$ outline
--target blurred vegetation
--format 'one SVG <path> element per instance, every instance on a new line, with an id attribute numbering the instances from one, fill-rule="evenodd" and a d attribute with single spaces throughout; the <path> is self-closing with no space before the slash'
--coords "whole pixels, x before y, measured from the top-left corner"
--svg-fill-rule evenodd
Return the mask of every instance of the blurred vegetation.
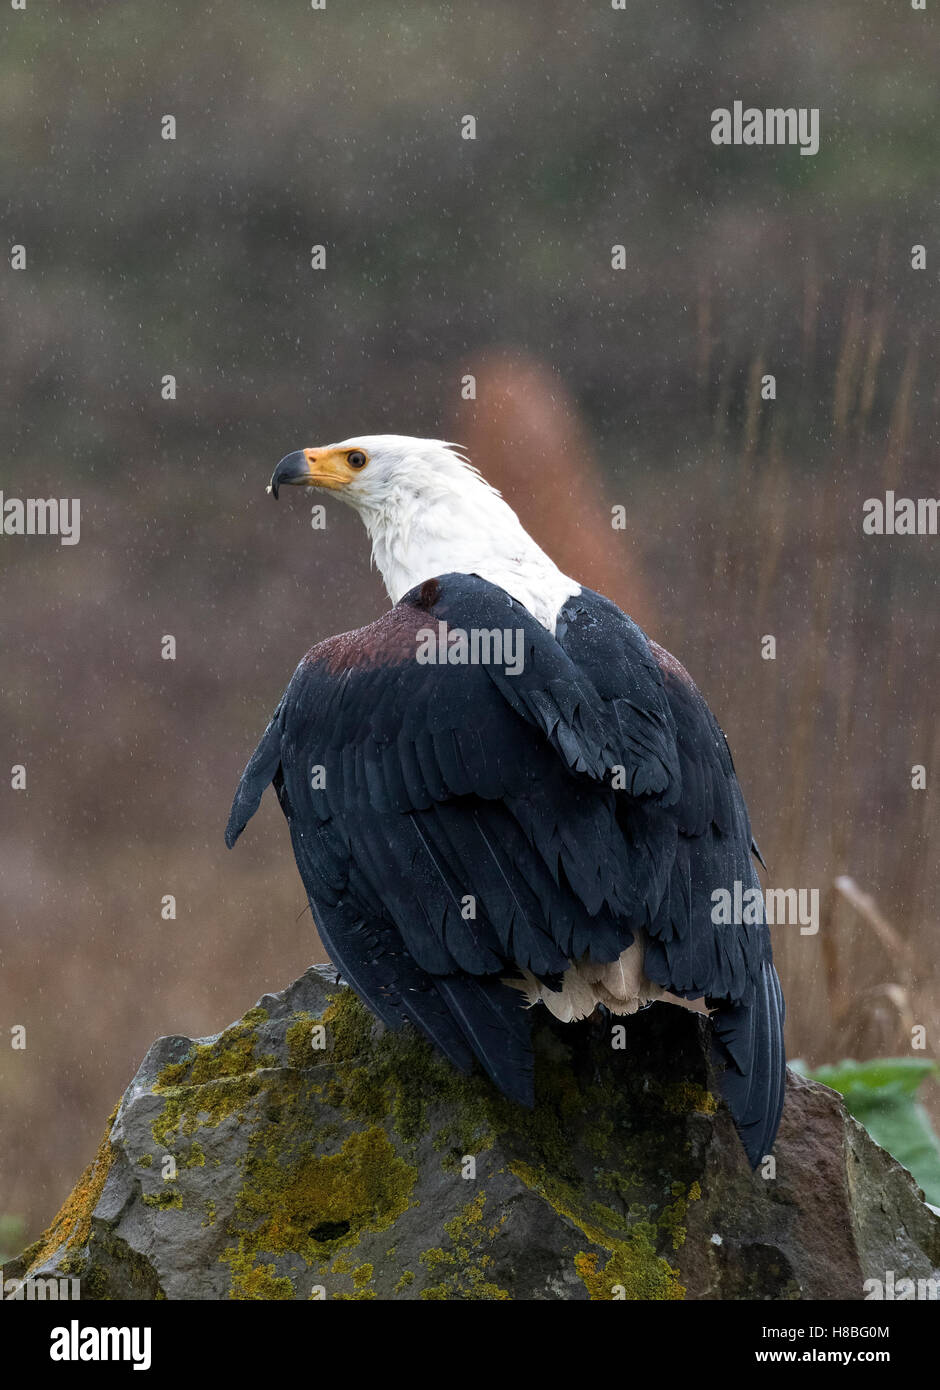
<path id="1" fill-rule="evenodd" d="M 616 13 L 601 0 L 305 5 L 304 0 L 72 3 L 0 12 L 0 167 L 7 241 L 28 246 L 28 270 L 0 273 L 1 487 L 9 496 L 81 496 L 82 543 L 0 537 L 0 730 L 5 764 L 27 763 L 28 791 L 0 796 L 0 1024 L 26 1026 L 26 1051 L 0 1050 L 0 1208 L 26 1213 L 31 1235 L 65 1195 L 144 1050 L 158 1033 L 208 1034 L 296 975 L 318 951 L 278 808 L 267 803 L 233 856 L 220 840 L 236 778 L 299 656 L 318 638 L 372 619 L 386 602 L 356 518 L 330 507 L 327 532 L 314 533 L 297 498 L 277 508 L 262 493 L 274 462 L 289 449 L 383 429 L 476 441 L 476 459 L 556 554 L 576 538 L 581 573 L 602 583 L 691 669 L 728 732 L 773 885 L 820 887 L 823 924 L 816 938 L 778 928 L 776 949 L 789 1002 L 789 1049 L 815 1059 L 902 1053 L 919 1023 L 935 1051 L 940 1015 L 934 909 L 940 887 L 927 792 L 911 791 L 911 764 L 938 765 L 935 539 L 860 536 L 861 501 L 892 487 L 916 497 L 936 489 L 938 379 L 934 251 L 923 274 L 910 270 L 910 249 L 936 221 L 935 16 L 886 0 L 759 7 L 692 0 Z M 709 112 L 735 100 L 820 107 L 822 151 L 715 149 Z M 525 359 L 524 379 L 499 358 L 475 404 L 461 401 L 460 379 L 497 348 Z M 627 532 L 603 524 L 613 503 L 627 506 Z M 761 373 L 777 375 L 777 401 L 760 400 Z M 177 636 L 177 661 L 160 661 L 162 634 Z M 311 245 L 327 246 L 327 270 L 310 270 Z M 465 113 L 477 115 L 477 141 L 458 138 Z M 777 661 L 759 658 L 765 633 L 778 636 Z M 611 271 L 611 245 L 625 245 L 627 270 Z M 160 139 L 162 115 L 176 115 L 177 140 Z M 178 377 L 177 400 L 160 398 L 164 373 Z M 173 893 L 178 918 L 161 918 L 162 896 Z"/>
<path id="2" fill-rule="evenodd" d="M 24 1238 L 26 1226 L 24 1221 L 21 1217 L 4 1214 L 0 1214 L 0 1279 L 2 1279 L 2 1271 L 4 1263 L 12 1259 L 22 1251 L 25 1243 Z"/>

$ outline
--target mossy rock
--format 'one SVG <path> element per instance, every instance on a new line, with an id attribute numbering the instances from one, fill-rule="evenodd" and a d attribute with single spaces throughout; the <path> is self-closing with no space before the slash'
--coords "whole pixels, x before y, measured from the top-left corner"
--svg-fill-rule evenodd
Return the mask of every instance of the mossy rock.
<path id="1" fill-rule="evenodd" d="M 792 1076 L 773 1170 L 750 1172 L 710 1070 L 705 1021 L 671 1005 L 656 1005 L 626 1022 L 626 1047 L 614 1047 L 608 1022 L 561 1026 L 541 1010 L 534 1016 L 537 1104 L 530 1112 L 504 1099 L 482 1075 L 463 1076 L 413 1032 L 388 1033 L 328 969 L 316 967 L 212 1039 L 163 1038 L 154 1043 L 108 1125 L 100 1150 L 46 1234 L 5 1271 L 6 1278 L 77 1276 L 84 1299 L 672 1300 L 686 1298 L 862 1298 L 862 1281 L 889 1267 L 927 1278 L 940 1263 L 940 1224 L 904 1171 L 867 1138 L 828 1089 Z"/>

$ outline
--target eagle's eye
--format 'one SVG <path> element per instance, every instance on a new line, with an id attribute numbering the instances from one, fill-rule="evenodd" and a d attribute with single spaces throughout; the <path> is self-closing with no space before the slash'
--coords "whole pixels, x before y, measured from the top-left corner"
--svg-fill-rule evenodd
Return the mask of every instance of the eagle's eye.
<path id="1" fill-rule="evenodd" d="M 368 461 L 366 454 L 359 450 L 352 450 L 347 455 L 347 461 L 350 467 L 357 469 L 363 468 Z"/>

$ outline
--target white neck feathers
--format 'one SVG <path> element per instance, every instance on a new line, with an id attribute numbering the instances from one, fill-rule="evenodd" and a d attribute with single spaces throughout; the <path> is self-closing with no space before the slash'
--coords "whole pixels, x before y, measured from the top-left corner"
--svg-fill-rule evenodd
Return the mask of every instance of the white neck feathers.
<path id="1" fill-rule="evenodd" d="M 373 557 L 393 603 L 422 581 L 450 572 L 473 573 L 505 590 L 554 635 L 558 612 L 565 600 L 581 591 L 578 583 L 563 574 L 523 528 L 514 511 L 478 474 L 462 465 L 462 476 L 433 477 L 417 490 L 396 487 L 377 508 L 360 508 L 373 544 Z"/>

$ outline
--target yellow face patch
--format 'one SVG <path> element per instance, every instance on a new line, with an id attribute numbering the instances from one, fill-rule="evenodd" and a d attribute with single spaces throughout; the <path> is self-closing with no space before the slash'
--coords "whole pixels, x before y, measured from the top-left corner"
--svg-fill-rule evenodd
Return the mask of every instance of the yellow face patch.
<path id="1" fill-rule="evenodd" d="M 368 465 L 368 458 L 364 451 L 356 449 L 308 448 L 302 451 L 309 470 L 307 485 L 323 487 L 332 490 L 341 489 L 354 479 Z"/>

